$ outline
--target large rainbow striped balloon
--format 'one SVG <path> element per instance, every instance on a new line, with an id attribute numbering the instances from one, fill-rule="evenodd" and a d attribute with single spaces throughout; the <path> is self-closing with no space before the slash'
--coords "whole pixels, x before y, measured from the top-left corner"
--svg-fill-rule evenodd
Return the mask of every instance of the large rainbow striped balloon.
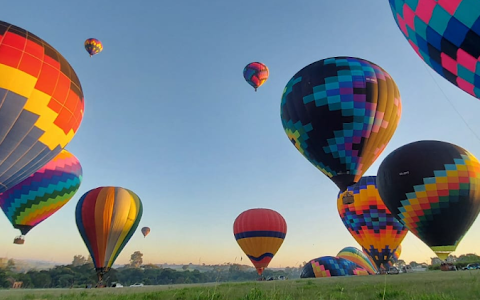
<path id="1" fill-rule="evenodd" d="M 19 183 L 0 195 L 0 206 L 14 228 L 19 229 L 24 236 L 34 227 L 52 215 L 65 205 L 74 195 L 78 190 L 82 180 L 82 168 L 77 158 L 67 150 L 62 150 L 56 157 L 39 170 L 26 179 Z"/>
<path id="2" fill-rule="evenodd" d="M 143 214 L 143 205 L 138 195 L 132 191 L 121 187 L 107 186 L 93 189 L 85 193 L 79 200 L 76 207 L 75 216 L 77 227 L 82 238 L 89 252 L 92 257 L 99 281 L 102 281 L 103 275 L 108 272 L 118 256 L 126 245 L 136 230 Z"/>
<path id="3" fill-rule="evenodd" d="M 364 269 L 370 274 L 372 275 L 377 273 L 378 271 L 374 263 L 372 263 L 366 254 L 360 250 L 354 247 L 344 247 L 337 255 L 337 257 L 349 260 L 349 261 L 353 262 Z"/>

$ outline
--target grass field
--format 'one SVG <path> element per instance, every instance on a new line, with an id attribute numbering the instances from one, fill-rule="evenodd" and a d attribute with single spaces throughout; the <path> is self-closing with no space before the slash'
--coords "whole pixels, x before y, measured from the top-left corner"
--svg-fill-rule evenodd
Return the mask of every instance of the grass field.
<path id="1" fill-rule="evenodd" d="M 336 299 L 361 300 L 373 299 L 402 300 L 445 300 L 462 299 L 473 300 L 480 299 L 480 271 L 469 271 L 445 272 L 438 271 L 422 272 L 405 274 L 350 277 L 339 277 L 312 279 L 298 279 L 282 281 L 231 283 L 218 283 L 162 286 L 147 286 L 140 288 L 75 289 L 46 289 L 0 290 L 0 299 L 19 300 L 70 299 L 74 300 L 81 299 L 111 299 L 128 300 L 133 299 L 146 300 L 161 299 L 184 300 L 332 300 Z"/>

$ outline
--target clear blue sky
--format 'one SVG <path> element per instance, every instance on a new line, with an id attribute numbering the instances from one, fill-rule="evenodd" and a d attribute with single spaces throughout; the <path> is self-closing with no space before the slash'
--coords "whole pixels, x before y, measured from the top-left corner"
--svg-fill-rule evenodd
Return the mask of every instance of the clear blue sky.
<path id="1" fill-rule="evenodd" d="M 302 1 L 269 0 L 261 1 L 188 0 L 182 1 L 8 1 L 2 4 L 0 19 L 26 29 L 46 40 L 66 57 L 78 74 L 85 94 L 85 115 L 78 133 L 66 148 L 79 158 L 84 172 L 83 182 L 75 197 L 61 210 L 28 233 L 24 246 L 12 245 L 13 239 L 17 234 L 5 217 L 0 217 L 0 256 L 70 262 L 75 254 L 88 254 L 77 230 L 74 218 L 75 205 L 82 194 L 93 188 L 104 185 L 123 186 L 136 192 L 142 199 L 145 211 L 140 226 L 151 226 L 152 233 L 145 239 L 138 230 L 116 262 L 125 264 L 135 250 L 144 252 L 144 261 L 154 263 L 216 263 L 233 262 L 245 256 L 234 239 L 232 226 L 235 218 L 244 210 L 255 207 L 271 208 L 282 214 L 287 221 L 288 231 L 284 244 L 271 263 L 273 267 L 293 265 L 324 255 L 335 255 L 344 246 L 358 246 L 341 222 L 336 209 L 337 186 L 315 168 L 292 146 L 283 130 L 280 119 L 280 99 L 285 85 L 294 74 L 308 64 L 327 57 L 344 55 L 360 57 L 378 64 L 391 74 L 401 90 L 403 113 L 398 129 L 383 154 L 365 175 L 374 175 L 383 158 L 397 147 L 416 140 L 435 139 L 451 142 L 465 148 L 480 158 L 480 142 L 462 121 L 460 114 L 480 136 L 478 113 L 480 102 L 451 84 L 426 67 L 408 44 L 396 25 L 387 1 L 372 0 Z M 270 77 L 257 93 L 243 80 L 242 73 L 245 64 L 257 60 L 269 65 Z M 427 261 L 435 254 L 410 232 L 403 244 L 402 258 L 406 260 Z M 480 221 L 476 221 L 455 254 L 474 252 L 479 246 Z M 84 40 L 91 37 L 99 38 L 104 44 L 104 52 L 90 58 L 83 47 Z M 460 115 L 453 110 L 443 93 L 451 100 Z"/>

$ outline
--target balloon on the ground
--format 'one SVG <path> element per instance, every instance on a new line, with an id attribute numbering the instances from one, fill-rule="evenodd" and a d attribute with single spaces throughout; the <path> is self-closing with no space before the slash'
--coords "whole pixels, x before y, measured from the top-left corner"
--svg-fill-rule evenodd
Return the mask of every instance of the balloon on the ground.
<path id="1" fill-rule="evenodd" d="M 312 278 L 325 277 L 340 276 L 363 275 L 370 275 L 367 271 L 356 264 L 355 263 L 343 258 L 334 257 L 330 256 L 325 256 L 310 260 L 303 268 L 300 277 L 303 278 Z"/>
<path id="2" fill-rule="evenodd" d="M 369 259 L 365 253 L 364 253 L 360 250 L 354 247 L 344 247 L 337 255 L 337 257 L 349 260 L 349 261 L 353 262 L 364 269 L 370 274 L 372 275 L 377 273 L 378 271 L 375 265 Z"/>
<path id="3" fill-rule="evenodd" d="M 480 50 L 480 6 L 477 0 L 426 1 L 394 0 L 389 0 L 393 16 L 398 26 L 410 45 L 420 58 L 436 72 L 456 86 L 475 97 L 480 98 Z"/>
<path id="4" fill-rule="evenodd" d="M 75 194 L 79 188 L 82 180 L 82 168 L 77 158 L 72 154 L 66 150 L 62 150 L 59 154 L 39 170 L 21 182 L 12 187 L 0 195 L 0 206 L 14 228 L 19 229 L 22 235 L 26 235 L 30 230 L 51 216 L 63 207 Z M 23 240 L 21 238 L 17 243 Z"/>
<path id="5" fill-rule="evenodd" d="M 109 271 L 116 259 L 137 229 L 143 213 L 143 206 L 141 200 L 135 193 L 130 190 L 120 187 L 106 186 L 108 187 L 98 187 L 87 192 L 81 197 L 76 206 L 75 217 L 78 230 L 93 260 L 99 281 L 101 282 L 104 274 Z"/>
<path id="6" fill-rule="evenodd" d="M 93 38 L 89 38 L 84 42 L 84 46 L 86 50 L 90 55 L 90 57 L 99 53 L 103 50 L 103 46 L 101 42 L 97 39 Z"/>
<path id="7" fill-rule="evenodd" d="M 247 83 L 254 87 L 255 91 L 266 82 L 269 76 L 269 71 L 268 67 L 264 64 L 259 62 L 253 62 L 245 66 L 243 72 L 244 79 L 248 82 Z"/>
<path id="8" fill-rule="evenodd" d="M 455 250 L 465 234 L 476 219 L 480 211 L 480 163 L 470 152 L 456 145 L 445 142 L 429 140 L 410 143 L 395 150 L 386 157 L 378 169 L 377 184 L 380 195 L 391 212 L 414 234 L 434 251 L 440 259 L 445 260 L 449 254 Z"/>
<path id="9" fill-rule="evenodd" d="M 83 117 L 84 103 L 84 97 L 80 82 L 74 70 L 63 56 L 49 44 L 32 33 L 14 25 L 0 21 L 0 100 L 0 166 L 0 193 L 23 181 L 50 161 L 69 143 L 76 133 Z"/>
<path id="10" fill-rule="evenodd" d="M 364 59 L 351 57 L 332 57 L 315 62 L 305 67 L 294 75 L 285 87 L 281 101 L 281 118 L 283 127 L 288 138 L 296 148 L 305 158 L 334 182 L 342 191 L 359 180 L 385 148 L 395 132 L 401 116 L 401 102 L 399 90 L 391 76 L 379 66 Z"/>
<path id="11" fill-rule="evenodd" d="M 287 231 L 287 225 L 283 217 L 277 212 L 271 209 L 259 208 L 245 210 L 237 217 L 234 223 L 233 228 L 235 238 L 240 247 L 249 258 L 256 269 L 258 274 L 261 275 L 281 246 L 285 238 Z"/>
<path id="12" fill-rule="evenodd" d="M 374 261 L 376 265 L 377 269 L 389 262 L 395 249 L 399 246 L 408 232 L 407 228 L 400 222 L 394 216 L 385 205 L 380 196 L 376 186 L 376 176 L 366 176 L 361 178 L 359 182 L 349 187 L 346 192 L 339 192 L 337 200 L 337 208 L 341 219 L 347 229 L 355 239 L 365 250 Z M 350 204 L 343 203 L 343 193 L 353 193 L 354 201 Z"/>

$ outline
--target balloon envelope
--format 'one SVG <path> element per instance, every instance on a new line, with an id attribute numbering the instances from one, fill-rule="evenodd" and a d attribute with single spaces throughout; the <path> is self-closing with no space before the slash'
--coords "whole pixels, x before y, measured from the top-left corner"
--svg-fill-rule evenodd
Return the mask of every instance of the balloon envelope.
<path id="1" fill-rule="evenodd" d="M 101 42 L 97 39 L 93 38 L 89 38 L 84 42 L 84 46 L 87 52 L 92 56 L 99 53 L 103 50 L 103 46 Z"/>
<path id="2" fill-rule="evenodd" d="M 380 196 L 376 186 L 376 176 L 367 176 L 361 178 L 359 182 L 351 186 L 343 193 L 339 193 L 337 201 L 337 208 L 341 219 L 347 229 L 355 239 L 366 251 L 373 260 L 378 268 L 388 263 L 392 256 L 394 251 L 402 242 L 408 231 L 406 227 L 400 222 L 394 216 L 385 205 Z M 353 192 L 354 200 L 353 204 L 344 204 L 342 199 L 345 192 Z"/>
<path id="3" fill-rule="evenodd" d="M 141 231 L 145 238 L 150 232 L 150 228 L 148 227 L 143 227 L 141 230 Z"/>
<path id="4" fill-rule="evenodd" d="M 366 270 L 370 275 L 376 274 L 378 270 L 377 269 L 375 265 L 369 259 L 365 253 L 364 253 L 360 250 L 354 247 L 344 247 L 337 255 L 337 257 L 341 258 L 346 259 L 356 264 Z"/>
<path id="5" fill-rule="evenodd" d="M 336 184 L 342 192 L 350 185 L 358 181 L 382 152 L 395 132 L 401 115 L 401 103 L 399 91 L 391 76 L 384 70 L 375 64 L 363 59 L 351 57 L 334 57 L 318 61 L 307 66 L 294 75 L 285 87 L 281 102 L 281 118 L 283 127 L 289 139 L 301 154 Z"/>
<path id="6" fill-rule="evenodd" d="M 104 273 L 108 271 L 131 237 L 136 230 L 143 214 L 143 206 L 139 197 L 133 192 L 127 189 L 119 187 L 99 187 L 85 193 L 80 199 L 77 204 L 75 214 L 77 227 L 81 236 L 84 241 L 93 260 L 96 271 L 100 282 Z"/>
<path id="7" fill-rule="evenodd" d="M 64 57 L 48 43 L 31 33 L 23 29 L 0 20 L 0 100 L 0 167 L 0 194 L 24 180 L 54 158 L 67 145 L 77 132 L 83 117 L 84 103 L 84 98 L 79 79 L 73 69 Z"/>
<path id="8" fill-rule="evenodd" d="M 261 275 L 283 243 L 287 230 L 287 226 L 283 217 L 277 212 L 271 209 L 257 208 L 242 212 L 236 219 L 233 226 L 234 235 L 237 242 L 241 248 L 249 258 L 256 269 L 259 275 Z"/>
<path id="9" fill-rule="evenodd" d="M 456 86 L 479 99 L 480 97 L 480 57 L 480 6 L 476 0 L 428 1 L 389 0 L 394 19 L 401 31 L 420 58 L 436 72 Z"/>
<path id="10" fill-rule="evenodd" d="M 442 259 L 446 259 L 449 253 L 454 251 L 464 235 L 478 216 L 480 209 L 480 163 L 473 155 L 463 148 L 449 143 L 438 141 L 418 141 L 403 146 L 390 153 L 380 165 L 377 176 L 377 183 L 379 192 L 386 205 L 390 210 L 408 229 L 425 243 Z"/>
<path id="11" fill-rule="evenodd" d="M 250 63 L 244 68 L 243 73 L 244 79 L 257 91 L 258 87 L 262 86 L 266 81 L 267 80 L 269 75 L 269 71 L 268 67 L 264 64 L 259 62 L 253 62 L 251 63 Z"/>
<path id="12" fill-rule="evenodd" d="M 300 277 L 303 278 L 310 278 L 327 277 L 338 276 L 361 275 L 368 275 L 367 271 L 356 264 L 355 263 L 343 258 L 334 257 L 330 256 L 325 256 L 310 260 L 303 268 Z"/>
<path id="13" fill-rule="evenodd" d="M 43 167 L 26 179 L 19 183 L 0 195 L 0 206 L 14 228 L 19 229 L 24 236 L 34 227 L 48 218 L 64 206 L 75 194 L 79 188 L 82 180 L 82 168 L 77 158 L 67 150 L 63 150 Z"/>

